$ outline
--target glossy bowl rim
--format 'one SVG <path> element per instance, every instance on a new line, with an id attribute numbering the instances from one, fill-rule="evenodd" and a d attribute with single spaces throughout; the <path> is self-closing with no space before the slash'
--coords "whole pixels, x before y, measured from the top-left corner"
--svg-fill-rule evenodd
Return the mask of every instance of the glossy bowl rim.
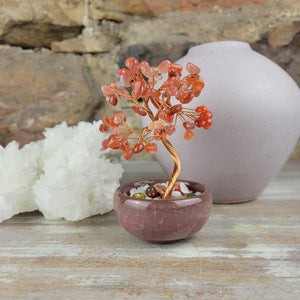
<path id="1" fill-rule="evenodd" d="M 134 187 L 134 184 L 137 183 L 144 182 L 144 184 L 147 184 L 154 181 L 163 182 L 169 181 L 169 179 L 162 178 L 159 178 L 155 179 L 150 179 L 138 180 L 122 184 L 116 190 L 116 194 L 118 194 L 125 200 L 132 199 L 138 201 L 143 201 L 150 202 L 154 201 L 159 203 L 162 202 L 168 202 L 166 203 L 181 201 L 185 200 L 188 201 L 192 199 L 199 198 L 203 198 L 209 200 L 209 197 L 205 197 L 211 195 L 211 192 L 208 186 L 202 183 L 196 181 L 180 179 L 176 182 L 181 182 L 188 183 L 189 186 L 193 186 L 197 185 L 203 187 L 203 192 L 202 190 L 201 194 L 186 198 L 178 198 L 167 200 L 162 199 L 158 200 L 150 199 L 145 199 L 135 198 L 125 194 L 125 193 L 121 192 L 121 189 L 127 187 L 125 186 L 130 186 Z"/>

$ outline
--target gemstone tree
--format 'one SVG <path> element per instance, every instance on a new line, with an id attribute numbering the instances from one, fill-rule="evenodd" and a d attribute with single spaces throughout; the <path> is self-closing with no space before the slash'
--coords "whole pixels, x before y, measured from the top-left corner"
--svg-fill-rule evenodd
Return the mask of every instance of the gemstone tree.
<path id="1" fill-rule="evenodd" d="M 123 111 L 115 110 L 112 117 L 103 116 L 104 123 L 100 127 L 100 132 L 109 132 L 112 134 L 102 142 L 102 150 L 109 148 L 123 150 L 123 157 L 128 160 L 134 155 L 144 150 L 149 153 L 155 153 L 157 149 L 156 141 L 161 141 L 169 152 L 174 162 L 174 168 L 167 188 L 164 195 L 164 200 L 170 200 L 173 188 L 180 174 L 180 160 L 177 153 L 167 137 L 175 132 L 179 120 L 186 131 L 183 137 L 186 141 L 193 139 L 195 134 L 193 130 L 197 127 L 201 127 L 207 130 L 212 126 L 212 114 L 205 105 L 200 105 L 194 109 L 184 107 L 184 105 L 192 101 L 194 97 L 198 97 L 204 87 L 204 83 L 199 75 L 200 69 L 191 63 L 187 63 L 186 68 L 188 75 L 182 78 L 181 74 L 182 70 L 182 66 L 166 60 L 156 67 L 152 67 L 145 61 L 139 62 L 135 57 L 128 57 L 125 63 L 126 68 L 119 69 L 117 73 L 120 78 L 121 88 L 115 83 L 108 84 L 101 87 L 106 100 L 110 105 L 115 106 L 120 99 L 126 99 L 133 102 L 132 110 L 140 116 L 148 116 L 151 120 L 147 127 L 140 129 L 133 129 L 126 122 L 126 117 Z M 163 73 L 167 73 L 167 77 L 161 85 L 156 84 L 163 79 Z M 174 105 L 170 103 L 173 96 L 179 103 Z"/>

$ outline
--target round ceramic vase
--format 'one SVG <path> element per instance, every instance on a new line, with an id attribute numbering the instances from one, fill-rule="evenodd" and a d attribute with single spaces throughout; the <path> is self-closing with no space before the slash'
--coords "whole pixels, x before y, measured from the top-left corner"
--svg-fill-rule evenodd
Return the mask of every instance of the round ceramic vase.
<path id="1" fill-rule="evenodd" d="M 200 67 L 205 86 L 200 96 L 192 100 L 186 107 L 194 108 L 204 103 L 213 114 L 213 123 L 211 129 L 195 128 L 195 139 L 188 141 L 183 141 L 184 128 L 178 124 L 176 131 L 169 139 L 179 154 L 182 166 L 181 177 L 202 182 L 210 187 L 215 203 L 231 203 L 248 201 L 257 197 L 264 189 L 285 163 L 293 149 L 299 137 L 300 131 L 300 96 L 299 87 L 287 73 L 269 59 L 252 50 L 247 43 L 232 41 L 223 41 L 204 44 L 191 48 L 187 54 L 176 63 L 185 66 L 189 61 Z M 173 163 L 164 147 L 160 146 L 156 155 L 157 160 L 170 175 L 173 168 Z M 173 104 L 179 103 L 176 99 L 172 99 Z M 182 75 L 187 75 L 185 69 Z"/>
<path id="2" fill-rule="evenodd" d="M 128 232 L 137 237 L 152 242 L 159 243 L 174 242 L 189 237 L 199 231 L 207 221 L 212 207 L 212 196 L 210 190 L 205 185 L 190 181 L 183 181 L 187 186 L 195 192 L 201 192 L 201 194 L 196 196 L 171 200 L 138 199 L 129 196 L 131 188 L 136 188 L 148 184 L 152 186 L 157 183 L 165 182 L 168 180 L 159 179 L 154 180 L 148 180 L 135 182 L 122 185 L 116 191 L 114 195 L 114 207 L 115 213 L 119 222 Z"/>

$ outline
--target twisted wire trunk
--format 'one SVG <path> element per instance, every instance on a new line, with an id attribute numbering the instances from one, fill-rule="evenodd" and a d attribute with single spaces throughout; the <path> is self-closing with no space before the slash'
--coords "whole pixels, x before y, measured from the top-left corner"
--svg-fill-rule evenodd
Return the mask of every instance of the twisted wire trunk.
<path id="1" fill-rule="evenodd" d="M 168 185 L 164 196 L 164 200 L 170 200 L 171 198 L 173 188 L 180 174 L 181 168 L 180 159 L 176 151 L 170 142 L 166 139 L 163 143 L 166 148 L 170 154 L 174 162 L 174 166 L 172 174 Z"/>

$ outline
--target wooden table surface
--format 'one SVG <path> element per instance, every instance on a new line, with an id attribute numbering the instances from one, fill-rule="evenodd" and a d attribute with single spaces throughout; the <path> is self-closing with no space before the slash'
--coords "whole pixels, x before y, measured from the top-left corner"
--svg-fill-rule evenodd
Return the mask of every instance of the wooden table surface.
<path id="1" fill-rule="evenodd" d="M 280 173 L 269 185 L 260 197 L 251 202 L 231 205 L 214 205 L 210 219 L 202 230 L 193 237 L 176 243 L 164 245 L 151 244 L 132 236 L 119 226 L 113 212 L 100 216 L 95 216 L 79 222 L 55 221 L 45 220 L 41 214 L 34 212 L 19 215 L 0 224 L 0 299 L 166 299 L 300 299 L 300 161 L 289 161 Z M 155 164 L 146 168 L 138 163 L 127 165 L 124 181 L 138 177 L 139 169 L 148 176 L 163 176 L 162 170 Z"/>

